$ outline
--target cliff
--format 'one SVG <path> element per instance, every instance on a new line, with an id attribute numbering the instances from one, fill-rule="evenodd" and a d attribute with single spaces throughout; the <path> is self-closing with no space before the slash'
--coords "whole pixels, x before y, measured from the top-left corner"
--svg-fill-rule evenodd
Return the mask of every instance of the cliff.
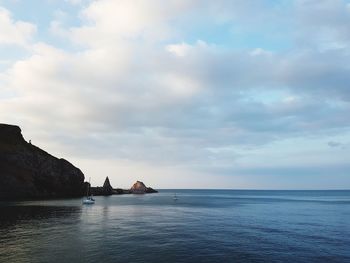
<path id="1" fill-rule="evenodd" d="M 18 126 L 4 124 L 0 124 L 0 200 L 24 198 L 39 198 L 66 197 L 81 196 L 84 192 L 84 176 L 81 171 L 66 160 L 57 158 L 49 154 L 43 150 L 25 141 L 22 135 L 21 130 Z"/>
<path id="2" fill-rule="evenodd" d="M 136 181 L 138 182 L 134 183 L 130 190 L 131 193 L 136 194 L 155 193 L 157 193 L 157 191 L 150 187 L 146 187 L 144 183 L 140 181 Z"/>

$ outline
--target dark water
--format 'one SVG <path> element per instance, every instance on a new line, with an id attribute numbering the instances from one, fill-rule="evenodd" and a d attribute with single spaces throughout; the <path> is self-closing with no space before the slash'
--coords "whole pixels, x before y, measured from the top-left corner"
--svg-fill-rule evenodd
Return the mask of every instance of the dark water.
<path id="1" fill-rule="evenodd" d="M 12 203 L 0 203 L 0 262 L 177 262 L 350 262 L 350 191 L 297 191 L 175 190 L 179 199 L 175 202 L 173 198 L 174 190 L 163 190 L 160 194 L 144 195 L 131 195 L 104 197 L 96 197 L 96 204 L 91 206 L 83 206 L 80 199 L 39 201 Z"/>

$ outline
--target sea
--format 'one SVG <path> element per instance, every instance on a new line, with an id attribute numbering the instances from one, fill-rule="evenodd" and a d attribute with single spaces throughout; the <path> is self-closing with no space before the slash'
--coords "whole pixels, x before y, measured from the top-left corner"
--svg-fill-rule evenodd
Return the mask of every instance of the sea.
<path id="1" fill-rule="evenodd" d="M 0 202 L 0 262 L 56 263 L 61 262 L 85 263 L 146 262 L 221 262 L 350 262 L 350 191 L 290 191 L 246 190 L 160 190 L 158 194 L 136 195 L 117 195 L 106 197 L 95 197 L 96 203 L 92 205 L 82 205 L 82 198 L 36 201 Z"/>

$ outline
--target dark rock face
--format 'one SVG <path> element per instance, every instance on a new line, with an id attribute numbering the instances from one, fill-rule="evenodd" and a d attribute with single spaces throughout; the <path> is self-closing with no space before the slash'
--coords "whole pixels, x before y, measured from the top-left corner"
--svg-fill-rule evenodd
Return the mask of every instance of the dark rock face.
<path id="1" fill-rule="evenodd" d="M 96 196 L 106 196 L 114 194 L 119 194 L 113 188 L 111 185 L 108 177 L 106 177 L 105 181 L 102 187 L 91 187 L 91 193 Z"/>
<path id="2" fill-rule="evenodd" d="M 23 198 L 44 198 L 57 197 L 80 196 L 84 194 L 84 175 L 80 170 L 64 159 L 59 159 L 51 155 L 39 148 L 25 141 L 21 133 L 21 129 L 17 126 L 4 124 L 0 124 L 0 200 Z"/>
<path id="3" fill-rule="evenodd" d="M 103 185 L 103 191 L 104 191 L 106 195 L 112 195 L 113 193 L 113 188 L 110 183 L 108 176 L 107 176 Z"/>
<path id="4" fill-rule="evenodd" d="M 146 193 L 158 193 L 158 191 L 150 187 L 147 187 Z"/>
<path id="5" fill-rule="evenodd" d="M 154 193 L 157 193 L 157 191 L 152 188 L 148 187 L 146 187 L 144 183 L 140 181 L 136 181 L 138 182 L 134 183 L 130 190 L 131 193 L 136 194 Z"/>

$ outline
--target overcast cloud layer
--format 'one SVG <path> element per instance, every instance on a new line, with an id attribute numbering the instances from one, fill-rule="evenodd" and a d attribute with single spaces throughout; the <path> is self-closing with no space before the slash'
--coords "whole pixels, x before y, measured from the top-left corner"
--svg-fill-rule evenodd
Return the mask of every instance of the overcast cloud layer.
<path id="1" fill-rule="evenodd" d="M 157 188 L 239 188 L 289 189 L 350 188 L 350 0 L 315 0 L 276 1 L 218 0 L 214 1 L 184 0 L 117 1 L 113 0 L 86 1 L 82 0 L 12 1 L 0 1 L 0 98 L 0 121 L 21 126 L 25 138 L 53 154 L 70 160 L 92 179 L 92 184 L 102 184 L 105 176 L 109 176 L 114 186 L 128 187 L 137 178 Z"/>

